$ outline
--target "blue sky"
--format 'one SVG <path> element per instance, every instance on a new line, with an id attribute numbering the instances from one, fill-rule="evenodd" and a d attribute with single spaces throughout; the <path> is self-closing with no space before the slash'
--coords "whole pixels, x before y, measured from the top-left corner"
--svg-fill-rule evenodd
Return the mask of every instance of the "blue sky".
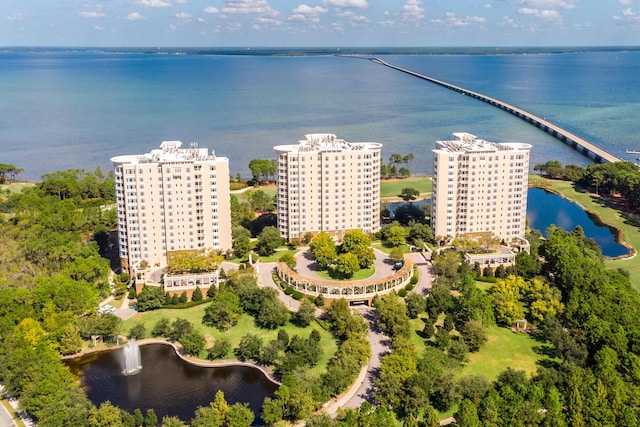
<path id="1" fill-rule="evenodd" d="M 1 0 L 0 8 L 0 45 L 7 46 L 232 46 L 522 46 L 640 45 L 640 0 L 297 0 Z"/>

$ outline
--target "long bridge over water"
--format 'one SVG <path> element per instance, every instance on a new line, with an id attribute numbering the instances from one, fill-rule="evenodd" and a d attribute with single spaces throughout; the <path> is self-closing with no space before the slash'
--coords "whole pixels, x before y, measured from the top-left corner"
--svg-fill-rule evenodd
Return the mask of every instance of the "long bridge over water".
<path id="1" fill-rule="evenodd" d="M 576 135 L 544 119 L 518 107 L 473 91 L 430 77 L 399 67 L 377 58 L 371 58 L 372 61 L 391 68 L 422 79 L 446 88 L 472 97 L 501 109 L 535 126 L 598 163 L 611 162 L 617 162 L 623 160 Z"/>

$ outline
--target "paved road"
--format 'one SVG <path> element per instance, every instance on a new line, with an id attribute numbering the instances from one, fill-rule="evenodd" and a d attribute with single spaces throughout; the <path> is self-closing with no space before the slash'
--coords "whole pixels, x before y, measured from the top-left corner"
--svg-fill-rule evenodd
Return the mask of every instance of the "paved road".
<path id="1" fill-rule="evenodd" d="M 17 423 L 13 419 L 7 409 L 0 403 L 1 408 L 0 411 L 0 427 L 17 427 Z M 29 418 L 23 413 L 18 410 L 18 403 L 16 399 L 8 398 L 6 399 L 13 408 L 16 414 L 20 416 L 23 423 L 28 427 L 34 427 L 35 425 L 30 418 Z M 0 396 L 5 397 L 4 392 L 4 386 L 0 384 Z"/>
<path id="2" fill-rule="evenodd" d="M 419 275 L 419 281 L 414 289 L 414 292 L 424 295 L 426 295 L 431 287 L 433 280 L 435 276 L 431 262 L 431 253 L 427 252 L 413 252 L 412 255 L 414 264 L 418 267 Z"/>
<path id="3" fill-rule="evenodd" d="M 381 357 L 389 353 L 390 349 L 390 341 L 381 331 L 378 324 L 378 315 L 376 309 L 366 307 L 357 309 L 369 323 L 368 339 L 370 344 L 371 354 L 367 369 L 367 374 L 364 380 L 358 387 L 358 389 L 354 396 L 342 405 L 343 408 L 356 408 L 366 401 L 374 405 L 374 398 L 373 394 L 375 390 L 374 384 L 379 377 Z"/>
<path id="4" fill-rule="evenodd" d="M 0 427 L 17 427 L 17 425 L 13 420 L 10 414 L 3 404 L 0 404 L 2 408 L 0 411 Z"/>

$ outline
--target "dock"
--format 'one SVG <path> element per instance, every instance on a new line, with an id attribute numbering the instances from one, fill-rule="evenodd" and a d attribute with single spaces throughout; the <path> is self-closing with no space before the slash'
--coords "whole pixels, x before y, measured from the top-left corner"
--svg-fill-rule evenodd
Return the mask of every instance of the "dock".
<path id="1" fill-rule="evenodd" d="M 540 129 L 589 158 L 598 163 L 615 162 L 623 161 L 622 159 L 610 153 L 603 149 L 547 120 L 520 108 L 502 101 L 468 89 L 458 86 L 396 66 L 378 58 L 371 58 L 373 62 L 377 63 L 422 79 L 446 88 L 482 101 L 509 113 Z"/>

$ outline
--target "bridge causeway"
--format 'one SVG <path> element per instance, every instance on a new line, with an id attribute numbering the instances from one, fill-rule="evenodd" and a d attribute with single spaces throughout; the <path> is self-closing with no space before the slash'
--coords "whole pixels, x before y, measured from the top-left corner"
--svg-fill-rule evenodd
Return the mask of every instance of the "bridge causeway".
<path id="1" fill-rule="evenodd" d="M 623 161 L 616 156 L 578 136 L 544 119 L 518 107 L 473 91 L 430 77 L 399 67 L 377 58 L 371 58 L 373 62 L 377 63 L 422 79 L 446 88 L 474 98 L 489 104 L 507 112 L 534 126 L 535 126 L 598 163 L 613 162 Z"/>

